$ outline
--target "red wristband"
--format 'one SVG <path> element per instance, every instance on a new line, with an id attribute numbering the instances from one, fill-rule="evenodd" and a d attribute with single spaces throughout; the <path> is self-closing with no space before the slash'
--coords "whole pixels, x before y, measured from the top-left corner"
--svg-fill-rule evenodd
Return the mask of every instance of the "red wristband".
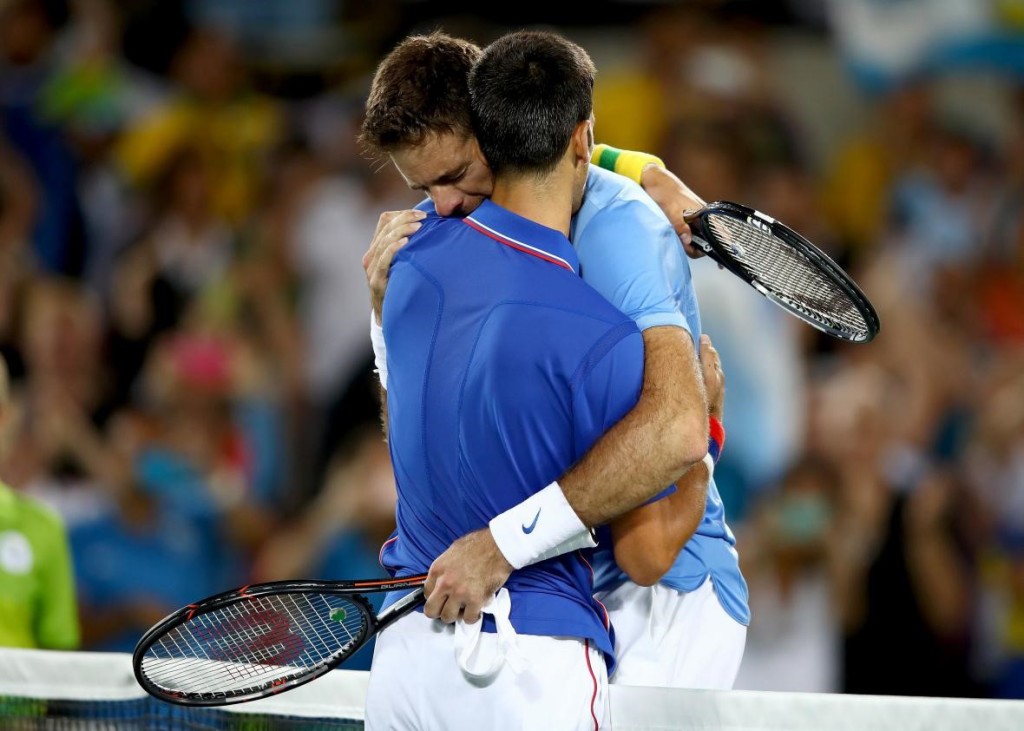
<path id="1" fill-rule="evenodd" d="M 725 431 L 722 422 L 714 416 L 709 415 L 709 441 L 713 443 L 713 447 L 709 448 L 716 463 L 717 463 L 724 445 L 725 437 Z"/>

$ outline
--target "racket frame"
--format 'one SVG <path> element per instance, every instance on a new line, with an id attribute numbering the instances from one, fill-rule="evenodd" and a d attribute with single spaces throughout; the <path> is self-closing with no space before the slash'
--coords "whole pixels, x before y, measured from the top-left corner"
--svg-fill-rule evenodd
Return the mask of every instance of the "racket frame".
<path id="1" fill-rule="evenodd" d="M 223 706 L 246 702 L 278 694 L 312 681 L 337 667 L 361 648 L 377 633 L 418 606 L 423 600 L 425 575 L 398 579 L 345 581 L 279 581 L 250 585 L 213 595 L 175 611 L 153 626 L 140 638 L 133 652 L 133 670 L 137 681 L 146 692 L 157 699 L 182 706 L 199 707 Z M 296 673 L 235 691 L 202 693 L 167 690 L 149 679 L 142 667 L 148 651 L 171 631 L 191 622 L 198 617 L 247 600 L 292 594 L 344 595 L 359 609 L 366 621 L 364 632 L 346 651 L 314 666 L 295 666 Z M 414 589 L 378 614 L 364 594 L 396 591 Z"/>
<path id="2" fill-rule="evenodd" d="M 832 258 L 802 235 L 771 217 L 753 208 L 728 201 L 716 201 L 687 216 L 694 242 L 714 261 L 745 282 L 766 298 L 808 324 L 829 335 L 848 342 L 859 343 L 871 342 L 881 327 L 878 315 L 868 298 L 852 278 Z M 712 215 L 728 217 L 754 227 L 782 241 L 813 266 L 851 301 L 863 317 L 867 327 L 866 335 L 858 336 L 820 321 L 817 316 L 771 291 L 734 261 L 729 251 L 729 247 L 713 235 L 707 219 Z"/>

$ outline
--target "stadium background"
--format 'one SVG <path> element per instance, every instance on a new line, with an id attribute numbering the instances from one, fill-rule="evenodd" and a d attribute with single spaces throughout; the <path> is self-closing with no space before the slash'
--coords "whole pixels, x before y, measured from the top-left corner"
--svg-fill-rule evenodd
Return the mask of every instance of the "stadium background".
<path id="1" fill-rule="evenodd" d="M 319 0 L 0 0 L 0 347 L 13 375 L 15 417 L 3 436 L 0 478 L 58 510 L 71 540 L 84 649 L 128 651 L 148 625 L 187 601 L 252 580 L 375 575 L 377 547 L 390 530 L 394 486 L 378 430 L 361 259 L 380 212 L 416 203 L 389 167 L 371 166 L 353 142 L 367 85 L 377 60 L 405 33 L 438 28 L 485 43 L 506 29 L 544 23 L 582 42 L 598 63 L 597 139 L 614 145 L 655 152 L 701 196 L 751 203 L 803 232 L 851 271 L 879 309 L 883 333 L 869 346 L 837 344 L 794 320 L 704 260 L 692 262 L 705 326 L 722 355 L 727 380 L 725 453 L 716 473 L 751 590 L 754 617 L 738 687 L 750 689 L 1024 698 L 1024 3 L 1013 0 L 779 0 L 772 2 L 596 2 L 535 12 L 465 3 Z"/>

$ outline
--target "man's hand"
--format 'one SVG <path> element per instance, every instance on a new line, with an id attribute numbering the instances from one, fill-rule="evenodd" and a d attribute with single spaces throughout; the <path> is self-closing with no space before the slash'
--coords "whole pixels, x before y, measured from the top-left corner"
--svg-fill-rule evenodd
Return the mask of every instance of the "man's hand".
<path id="1" fill-rule="evenodd" d="M 704 251 L 692 243 L 692 233 L 686 219 L 688 215 L 707 204 L 672 172 L 657 165 L 651 164 L 644 168 L 641 176 L 642 186 L 668 217 L 681 241 L 688 257 L 696 259 L 705 256 Z"/>
<path id="2" fill-rule="evenodd" d="M 711 343 L 710 337 L 706 334 L 701 334 L 699 348 L 700 348 L 699 357 L 709 410 L 709 414 L 721 420 L 725 394 L 725 381 L 718 352 Z"/>
<path id="3" fill-rule="evenodd" d="M 423 613 L 430 618 L 439 618 L 447 623 L 453 623 L 461 616 L 466 623 L 475 623 L 480 618 L 480 610 L 504 584 L 512 571 L 512 567 L 505 558 L 494 541 L 488 527 L 464 536 L 456 541 L 440 556 L 431 565 L 425 585 L 426 602 Z"/>
<path id="4" fill-rule="evenodd" d="M 427 215 L 422 211 L 413 209 L 401 211 L 389 211 L 381 214 L 371 244 L 363 256 L 362 262 L 371 294 L 371 305 L 379 324 L 381 321 L 381 311 L 391 263 L 398 250 L 407 243 L 410 236 L 420 228 L 422 219 Z"/>

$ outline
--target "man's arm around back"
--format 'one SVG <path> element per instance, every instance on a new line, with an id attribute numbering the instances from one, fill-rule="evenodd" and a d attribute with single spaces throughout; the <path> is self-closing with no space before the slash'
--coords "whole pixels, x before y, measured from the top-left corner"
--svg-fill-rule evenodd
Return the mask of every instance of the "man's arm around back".
<path id="1" fill-rule="evenodd" d="M 707 403 L 693 340 L 685 329 L 673 326 L 649 327 L 643 334 L 645 348 L 643 389 L 635 407 L 596 442 L 590 451 L 558 481 L 563 495 L 583 526 L 588 528 L 607 522 L 651 498 L 675 481 L 706 454 L 708 433 Z M 490 529 L 481 529 L 458 540 L 432 564 L 427 581 L 425 614 L 452 623 L 461 616 L 468 622 L 476 622 L 481 607 L 504 584 L 513 568 L 497 546 Z"/>

